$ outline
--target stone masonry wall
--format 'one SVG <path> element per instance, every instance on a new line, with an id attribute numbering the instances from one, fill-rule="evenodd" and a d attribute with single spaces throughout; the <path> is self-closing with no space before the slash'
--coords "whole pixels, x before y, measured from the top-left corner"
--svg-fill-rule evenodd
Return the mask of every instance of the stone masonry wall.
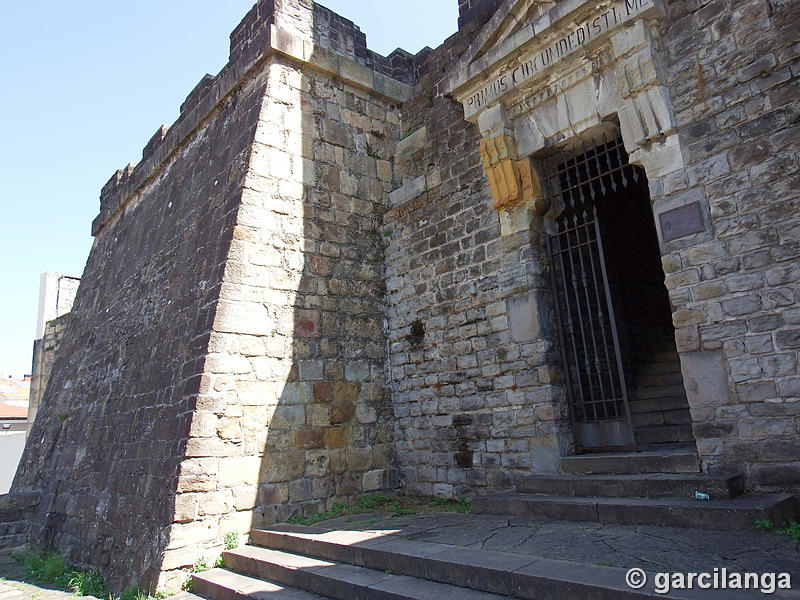
<path id="1" fill-rule="evenodd" d="M 96 239 L 32 438 L 46 442 L 29 444 L 14 489 L 42 489 L 41 510 L 33 525 L 33 543 L 54 547 L 75 563 L 101 569 L 113 588 L 155 585 L 174 589 L 184 582 L 187 568 L 200 558 L 215 559 L 227 533 L 247 534 L 252 527 L 329 508 L 334 501 L 348 502 L 360 493 L 397 488 L 393 438 L 393 416 L 385 390 L 381 218 L 393 176 L 390 161 L 399 129 L 398 103 L 407 96 L 407 85 L 384 74 L 398 68 L 387 62 L 339 51 L 348 27 L 311 3 L 281 1 L 258 3 L 231 36 L 231 60 L 216 77 L 205 76 L 185 100 L 177 123 L 160 129 L 143 150 L 143 161 L 116 173 L 102 191 L 100 214 L 92 226 Z"/>
<path id="2" fill-rule="evenodd" d="M 34 342 L 31 382 L 29 398 L 28 419 L 29 425 L 34 422 L 45 390 L 51 374 L 56 353 L 63 339 L 68 323 L 71 317 L 69 312 L 46 323 L 43 336 Z"/>
<path id="3" fill-rule="evenodd" d="M 221 536 L 230 531 L 247 534 L 251 528 L 285 520 L 295 513 L 309 514 L 329 509 L 333 502 L 350 502 L 361 493 L 397 489 L 390 396 L 385 389 L 382 268 L 383 246 L 378 227 L 391 180 L 390 159 L 400 120 L 392 103 L 298 62 L 274 58 L 267 67 L 269 82 L 260 111 L 258 126 L 215 319 L 201 389 L 179 482 L 172 544 L 165 554 L 164 570 L 191 565 L 197 557 L 197 544 L 204 545 L 209 556 L 219 553 Z"/>
<path id="4" fill-rule="evenodd" d="M 147 145 L 142 163 L 114 176 L 101 195 L 101 215 L 94 223 L 95 240 L 73 308 L 70 324 L 55 358 L 51 377 L 19 468 L 12 490 L 42 490 L 40 511 L 32 530 L 31 543 L 55 548 L 73 563 L 100 569 L 116 590 L 130 585 L 154 583 L 161 568 L 162 552 L 170 540 L 179 465 L 185 450 L 226 261 L 268 74 L 244 78 L 238 88 L 201 115 L 196 94 L 185 104 L 182 117 L 165 136 L 163 130 Z"/>
<path id="5" fill-rule="evenodd" d="M 32 519 L 35 516 L 40 497 L 38 492 L 25 492 L 19 493 L 0 494 L 0 550 L 5 552 L 24 548 L 28 542 Z"/>
<path id="6" fill-rule="evenodd" d="M 504 238 L 479 155 L 480 135 L 476 127 L 464 121 L 462 105 L 442 96 L 441 83 L 449 68 L 466 48 L 480 22 L 470 22 L 435 51 L 418 55 L 416 68 L 419 78 L 414 97 L 403 106 L 402 129 L 406 137 L 398 143 L 395 165 L 396 190 L 390 195 L 392 209 L 385 215 L 387 303 L 390 350 L 390 382 L 397 424 L 397 447 L 405 491 L 416 493 L 456 495 L 483 489 L 508 487 L 516 473 L 554 471 L 564 438 L 566 413 L 560 386 L 552 383 L 553 347 L 546 334 L 534 324 L 537 307 L 529 302 L 530 290 L 545 288 L 540 235 L 527 229 Z"/>
<path id="7" fill-rule="evenodd" d="M 656 209 L 675 201 L 707 201 L 713 237 L 704 241 L 690 238 L 665 244 L 663 263 L 671 299 L 699 453 L 708 469 L 736 465 L 746 470 L 751 487 L 800 486 L 800 372 L 798 366 L 800 343 L 800 214 L 798 145 L 800 141 L 800 51 L 797 1 L 754 1 L 669 2 L 668 26 L 664 38 L 666 71 L 686 168 L 663 179 L 653 192 Z"/>

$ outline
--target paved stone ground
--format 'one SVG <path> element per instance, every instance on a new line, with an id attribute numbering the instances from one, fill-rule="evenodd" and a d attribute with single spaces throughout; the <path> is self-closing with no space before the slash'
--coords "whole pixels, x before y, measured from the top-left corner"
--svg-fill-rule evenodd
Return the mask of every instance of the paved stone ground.
<path id="1" fill-rule="evenodd" d="M 791 537 L 772 533 L 702 530 L 655 526 L 631 526 L 490 515 L 467 515 L 448 513 L 393 517 L 385 512 L 347 516 L 323 522 L 314 527 L 319 529 L 382 530 L 407 539 L 526 554 L 598 565 L 625 568 L 639 567 L 651 572 L 713 572 L 713 568 L 754 572 L 790 572 L 795 587 L 800 587 L 800 556 Z"/>
<path id="2" fill-rule="evenodd" d="M 373 513 L 347 516 L 322 522 L 312 528 L 317 532 L 339 530 L 378 531 L 407 539 L 526 554 L 598 565 L 625 568 L 639 567 L 652 572 L 713 572 L 715 567 L 742 572 L 787 572 L 791 574 L 794 590 L 800 586 L 800 556 L 790 536 L 756 532 L 702 530 L 652 526 L 630 526 L 489 515 L 469 515 L 442 513 L 395 517 L 387 513 Z M 22 570 L 6 555 L 0 556 L 0 596 L 0 600 L 63 600 L 76 598 L 69 593 L 36 586 L 24 582 Z M 196 600 L 195 596 L 183 593 L 172 597 L 176 600 Z"/>

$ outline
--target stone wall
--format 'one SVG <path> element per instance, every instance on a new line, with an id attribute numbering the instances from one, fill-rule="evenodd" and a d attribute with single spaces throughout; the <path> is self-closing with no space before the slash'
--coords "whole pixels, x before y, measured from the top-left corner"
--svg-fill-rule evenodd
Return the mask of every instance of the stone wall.
<path id="1" fill-rule="evenodd" d="M 12 489 L 41 489 L 41 511 L 32 533 L 33 543 L 56 548 L 71 562 L 102 569 L 115 589 L 157 579 L 164 547 L 170 542 L 169 529 L 173 519 L 179 465 L 185 450 L 214 316 L 262 98 L 268 79 L 264 72 L 250 77 L 201 119 L 189 104 L 171 132 L 187 131 L 184 138 L 173 137 L 151 152 L 138 169 L 129 168 L 123 180 L 106 185 L 94 230 L 96 237 L 79 289 L 68 328 L 58 350 L 51 376 Z"/>
<path id="2" fill-rule="evenodd" d="M 557 456 L 571 453 L 572 439 L 561 383 L 544 241 L 553 213 L 532 201 L 503 204 L 480 168 L 479 147 L 498 136 L 512 136 L 518 161 L 530 155 L 539 169 L 555 154 L 567 156 L 596 132 L 623 136 L 632 161 L 646 170 L 657 226 L 664 212 L 698 202 L 703 231 L 673 240 L 660 240 L 677 341 L 699 454 L 705 470 L 743 468 L 753 489 L 798 487 L 797 294 L 797 121 L 797 22 L 791 18 L 796 2 L 720 2 L 670 3 L 666 15 L 652 2 L 623 5 L 621 17 L 634 19 L 637 9 L 644 15 L 640 22 L 610 22 L 611 33 L 586 50 L 568 53 L 535 84 L 521 85 L 487 110 L 466 109 L 478 128 L 464 121 L 462 106 L 442 97 L 443 92 L 467 93 L 460 86 L 486 66 L 484 85 L 492 83 L 491 64 L 531 32 L 510 35 L 512 16 L 503 5 L 480 32 L 468 23 L 439 49 L 417 55 L 415 97 L 403 106 L 403 133 L 394 162 L 397 183 L 384 224 L 389 242 L 386 267 L 392 391 L 397 419 L 399 459 L 408 489 L 453 494 L 510 484 L 517 473 L 554 471 Z M 569 33 L 571 20 L 592 24 L 593 6 L 576 3 L 536 8 L 544 26 Z M 483 160 L 488 171 L 497 167 L 489 151 Z M 477 7 L 461 1 L 462 16 Z"/>
<path id="3" fill-rule="evenodd" d="M 590 18 L 594 3 L 523 4 L 461 1 L 461 30 L 436 50 L 375 56 L 354 24 L 307 0 L 264 0 L 255 6 L 231 35 L 231 60 L 217 76 L 205 76 L 189 94 L 174 125 L 160 128 L 143 150 L 142 161 L 117 172 L 102 190 L 95 242 L 13 489 L 42 492 L 30 539 L 56 548 L 74 563 L 102 569 L 115 589 L 132 584 L 177 586 L 194 560 L 217 557 L 227 533 L 247 534 L 250 528 L 321 510 L 376 490 L 454 495 L 510 486 L 518 474 L 555 472 L 558 458 L 574 451 L 562 382 L 544 242 L 557 210 L 532 180 L 549 156 L 570 153 L 588 132 L 621 133 L 631 157 L 647 171 L 655 215 L 698 202 L 704 231 L 660 243 L 695 434 L 705 470 L 743 467 L 752 487 L 790 487 L 798 485 L 798 331 L 797 90 L 796 2 L 672 2 L 665 17 L 653 2 L 633 3 L 627 23 L 614 23 L 589 52 L 568 54 L 540 85 L 519 86 L 504 104 L 471 114 L 445 94 L 466 88 L 452 80 L 485 64 L 533 31 L 516 28 L 519 17 L 571 28 L 563 11 L 578 10 L 573 19 Z M 516 191 L 499 185 L 502 168 L 518 173 Z"/>
<path id="4" fill-rule="evenodd" d="M 396 64 L 361 49 L 357 28 L 310 2 L 259 2 L 231 36 L 231 60 L 217 76 L 205 76 L 188 96 L 175 125 L 160 128 L 144 148 L 142 161 L 116 173 L 102 190 L 100 214 L 92 225 L 96 238 L 35 425 L 13 489 L 42 489 L 42 502 L 32 529 L 33 543 L 54 547 L 73 563 L 101 569 L 115 590 L 134 584 L 178 588 L 197 558 L 216 559 L 227 533 L 247 534 L 252 527 L 329 508 L 334 501 L 349 502 L 360 493 L 397 488 L 391 402 L 385 390 L 381 217 L 392 182 L 391 158 L 399 131 L 398 104 L 408 96 L 408 86 L 386 74 L 401 68 L 406 54 L 395 52 Z"/>
<path id="5" fill-rule="evenodd" d="M 670 2 L 664 40 L 666 72 L 686 168 L 664 179 L 654 193 L 655 209 L 697 200 L 708 210 L 714 238 L 665 243 L 663 264 L 674 310 L 674 322 L 685 375 L 699 453 L 709 469 L 735 464 L 745 469 L 752 487 L 800 486 L 798 428 L 800 424 L 800 379 L 798 369 L 800 342 L 800 270 L 797 265 L 800 254 L 800 212 L 798 208 L 798 158 L 800 97 L 797 3 L 750 0 L 742 2 L 719 0 L 711 2 Z"/>
<path id="6" fill-rule="evenodd" d="M 305 64 L 275 57 L 265 68 L 270 81 L 263 102 L 223 283 L 186 454 L 179 478 L 173 541 L 165 556 L 164 569 L 186 566 L 196 559 L 198 542 L 212 555 L 222 549 L 213 545 L 229 530 L 246 535 L 251 528 L 284 520 L 296 513 L 308 514 L 330 509 L 333 502 L 351 503 L 358 494 L 398 488 L 390 398 L 384 383 L 385 334 L 383 328 L 383 243 L 379 227 L 386 195 L 391 189 L 391 157 L 400 122 L 391 101 Z"/>
<path id="7" fill-rule="evenodd" d="M 560 387 L 552 385 L 553 346 L 540 329 L 536 303 L 530 302 L 530 291 L 544 287 L 539 235 L 526 228 L 515 230 L 513 219 L 501 226 L 481 163 L 478 128 L 464 121 L 461 105 L 443 96 L 442 81 L 473 38 L 476 26 L 473 21 L 432 53 L 420 53 L 416 67 L 419 78 L 414 97 L 403 105 L 402 128 L 407 137 L 398 143 L 395 165 L 399 188 L 390 194 L 392 209 L 385 215 L 387 307 L 390 342 L 390 381 L 398 431 L 398 454 L 406 492 L 454 495 L 511 485 L 515 474 L 532 471 L 553 472 L 564 438 L 558 435 L 566 419 Z"/>
<path id="8" fill-rule="evenodd" d="M 56 353 L 63 339 L 71 314 L 67 313 L 46 323 L 43 337 L 34 341 L 28 413 L 29 432 L 32 424 L 35 420 L 40 403 L 51 374 Z"/>

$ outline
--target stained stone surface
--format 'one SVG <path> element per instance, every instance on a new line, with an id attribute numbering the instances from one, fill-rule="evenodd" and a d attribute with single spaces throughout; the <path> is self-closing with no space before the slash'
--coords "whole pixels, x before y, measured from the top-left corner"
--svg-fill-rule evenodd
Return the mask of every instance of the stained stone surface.
<path id="1" fill-rule="evenodd" d="M 575 561 L 589 564 L 627 568 L 637 567 L 656 572 L 702 572 L 724 567 L 730 570 L 760 572 L 791 572 L 793 581 L 800 581 L 800 554 L 790 536 L 771 533 L 697 530 L 674 527 L 613 525 L 534 518 L 446 513 L 409 516 L 392 516 L 386 513 L 372 513 L 332 519 L 314 526 L 314 532 L 341 530 L 386 531 L 389 536 L 464 547 L 534 555 L 546 558 Z"/>

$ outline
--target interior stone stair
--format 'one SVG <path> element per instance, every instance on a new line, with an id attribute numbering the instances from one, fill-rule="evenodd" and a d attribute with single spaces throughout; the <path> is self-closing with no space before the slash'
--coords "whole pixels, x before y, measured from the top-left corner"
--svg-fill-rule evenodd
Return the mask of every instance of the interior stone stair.
<path id="1" fill-rule="evenodd" d="M 322 598 L 341 600 L 495 600 L 514 598 L 533 600 L 556 598 L 562 599 L 625 600 L 662 598 L 649 583 L 643 590 L 632 590 L 625 585 L 625 569 L 568 561 L 548 559 L 531 555 L 494 551 L 400 538 L 385 532 L 343 531 L 318 531 L 311 527 L 284 525 L 265 530 L 253 530 L 250 545 L 224 553 L 225 567 L 193 575 L 193 592 L 210 600 L 315 600 Z M 670 598 L 738 599 L 748 597 L 726 590 L 681 590 L 670 594 Z"/>
<path id="2" fill-rule="evenodd" d="M 795 520 L 800 512 L 797 498 L 790 494 L 744 495 L 744 480 L 739 474 L 713 475 L 700 473 L 697 455 L 692 449 L 678 449 L 626 454 L 586 455 L 561 458 L 559 465 L 563 474 L 520 478 L 514 491 L 486 495 L 474 499 L 472 504 L 474 513 L 550 518 L 554 519 L 637 525 L 664 525 L 705 529 L 734 530 L 752 530 L 756 519 L 780 523 Z M 696 500 L 694 492 L 709 494 L 710 500 Z"/>
<path id="3" fill-rule="evenodd" d="M 629 391 L 631 415 L 637 444 L 641 446 L 656 446 L 662 444 L 690 442 L 693 438 L 691 417 L 688 407 L 679 358 L 673 342 L 670 349 L 664 348 L 663 351 L 654 353 L 643 360 L 633 380 Z"/>

